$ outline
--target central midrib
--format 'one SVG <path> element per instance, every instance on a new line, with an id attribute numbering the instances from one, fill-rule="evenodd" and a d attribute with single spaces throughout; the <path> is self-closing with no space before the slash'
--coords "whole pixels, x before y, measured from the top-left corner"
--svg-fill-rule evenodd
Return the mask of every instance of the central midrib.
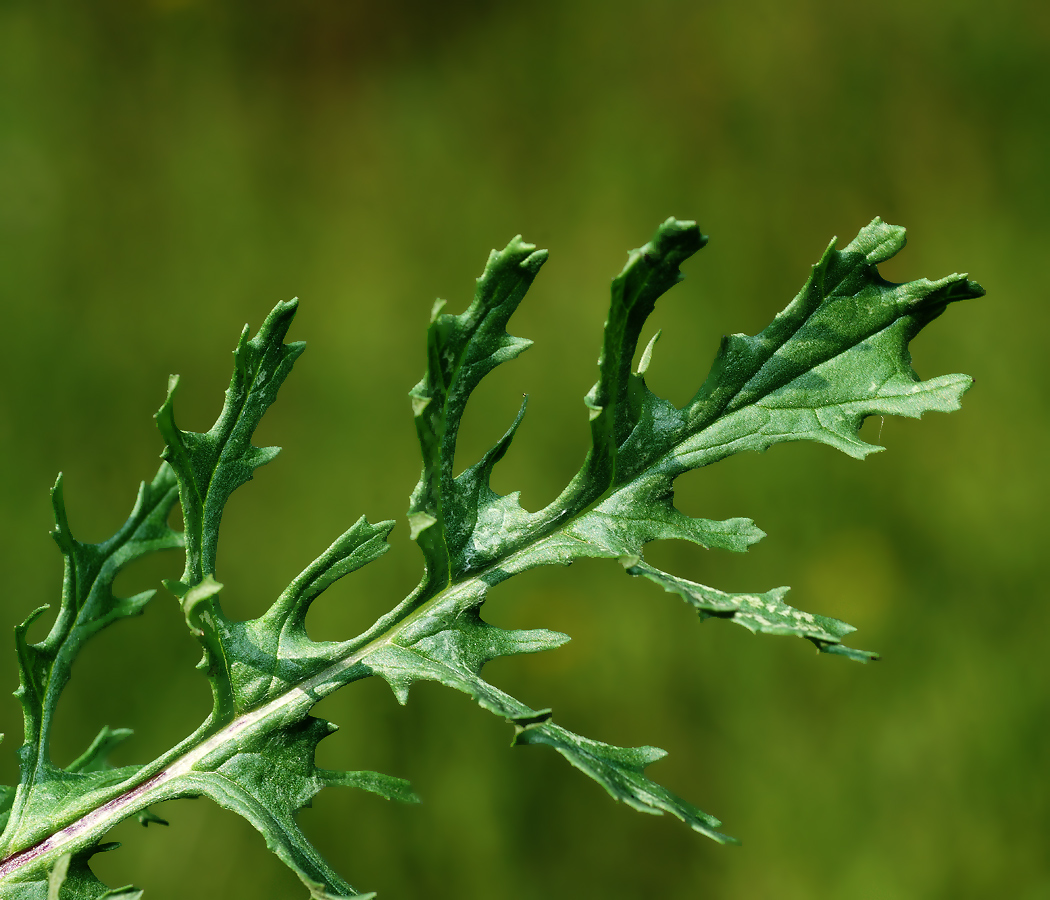
<path id="1" fill-rule="evenodd" d="M 135 776 L 139 781 L 114 798 L 39 842 L 12 854 L 0 862 L 0 882 L 40 859 L 83 846 L 138 810 L 165 799 L 165 787 L 175 780 L 191 772 L 200 761 L 229 745 L 242 735 L 291 707 L 304 704 L 304 713 L 324 696 L 344 686 L 339 676 L 365 660 L 375 652 L 393 643 L 398 635 L 444 600 L 483 578 L 489 570 L 529 551 L 533 545 L 559 529 L 555 529 L 468 578 L 449 586 L 406 615 L 381 635 L 270 701 L 240 716 L 209 737 L 166 764 L 164 756 L 145 766 Z"/>
<path id="2" fill-rule="evenodd" d="M 483 579 L 488 572 L 528 553 L 540 542 L 567 528 L 614 494 L 627 487 L 629 483 L 608 490 L 559 526 L 541 530 L 534 539 L 475 573 L 468 579 L 452 584 L 405 615 L 379 636 L 263 705 L 243 714 L 165 766 L 163 756 L 143 767 L 137 777 L 144 778 L 116 797 L 34 845 L 16 852 L 0 862 L 0 881 L 46 856 L 54 855 L 104 832 L 134 812 L 166 798 L 154 796 L 164 793 L 163 788 L 174 780 L 191 772 L 197 763 L 230 744 L 238 737 L 285 709 L 301 704 L 305 705 L 304 713 L 320 699 L 344 685 L 338 675 L 362 662 L 382 647 L 392 644 L 397 636 L 451 595 Z M 676 447 L 670 447 L 632 480 L 636 481 L 661 464 Z M 705 431 L 730 412 L 723 406 L 723 412 L 708 425 L 698 430 L 692 438 Z M 729 399 L 727 406 L 740 394 L 739 390 Z"/>

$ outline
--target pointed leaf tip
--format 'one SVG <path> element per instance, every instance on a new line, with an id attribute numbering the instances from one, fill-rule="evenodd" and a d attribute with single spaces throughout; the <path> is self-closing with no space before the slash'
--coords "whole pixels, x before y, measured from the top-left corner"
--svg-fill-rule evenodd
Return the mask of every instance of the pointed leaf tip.
<path id="1" fill-rule="evenodd" d="M 861 650 L 849 647 L 840 643 L 830 643 L 818 640 L 812 640 L 819 652 L 834 655 L 839 655 L 851 660 L 865 664 L 879 661 L 881 657 L 879 653 L 872 651 Z"/>
<path id="2" fill-rule="evenodd" d="M 29 613 L 25 618 L 15 629 L 22 637 L 31 625 L 42 615 L 51 608 L 49 604 L 44 604 Z"/>
<path id="3" fill-rule="evenodd" d="M 426 530 L 433 526 L 438 521 L 435 517 L 425 512 L 416 512 L 407 516 L 410 527 L 410 539 L 414 541 Z"/>
<path id="4" fill-rule="evenodd" d="M 520 267 L 534 275 L 536 274 L 549 257 L 549 252 L 545 249 L 540 249 L 533 252 L 518 264 Z M 524 245 L 530 247 L 535 245 Z"/>
<path id="5" fill-rule="evenodd" d="M 317 769 L 318 776 L 326 785 L 356 788 L 375 794 L 385 799 L 416 805 L 422 801 L 412 788 L 409 781 L 374 771 L 336 771 Z"/>
<path id="6" fill-rule="evenodd" d="M 182 581 L 191 585 L 214 570 L 223 510 L 232 493 L 253 478 L 254 470 L 273 459 L 278 448 L 257 448 L 251 443 L 254 433 L 267 409 L 275 402 L 279 390 L 305 346 L 302 342 L 283 343 L 299 302 L 295 299 L 276 304 L 252 338 L 247 327 L 243 330 L 235 348 L 233 371 L 219 417 L 207 432 L 182 431 L 175 425 L 172 396 L 178 379 L 171 379 L 168 396 L 156 416 L 157 424 L 165 441 L 163 456 L 170 464 L 178 481 L 185 533 L 187 556 Z"/>
<path id="7" fill-rule="evenodd" d="M 55 529 L 51 532 L 52 537 L 64 553 L 72 553 L 75 543 L 69 526 L 67 513 L 64 498 L 64 474 L 60 472 L 57 477 L 55 483 L 50 492 Z"/>
<path id="8" fill-rule="evenodd" d="M 157 815 L 147 808 L 141 811 L 137 815 L 137 820 L 144 828 L 152 824 L 156 824 L 170 827 L 170 823 L 166 820 Z"/>
<path id="9" fill-rule="evenodd" d="M 426 409 L 431 404 L 431 398 L 426 396 L 421 396 L 409 393 L 414 418 L 418 418 Z"/>
<path id="10" fill-rule="evenodd" d="M 202 624 L 206 624 L 203 619 L 211 605 L 209 601 L 223 589 L 224 585 L 220 583 L 209 573 L 197 584 L 189 588 L 181 599 L 181 604 L 184 614 L 186 623 L 192 633 L 199 637 L 203 635 Z"/>
<path id="11" fill-rule="evenodd" d="M 48 877 L 48 883 L 47 900 L 59 900 L 61 889 L 66 880 L 69 868 L 72 858 L 71 854 L 67 853 L 60 856 L 56 861 Z"/>
<path id="12" fill-rule="evenodd" d="M 66 767 L 65 771 L 71 773 L 85 773 L 102 771 L 112 768 L 108 760 L 109 754 L 121 744 L 133 735 L 133 730 L 126 728 L 112 729 L 105 725 L 82 755 Z"/>
<path id="13" fill-rule="evenodd" d="M 650 365 L 654 348 L 662 333 L 662 330 L 657 330 L 652 337 L 644 350 L 637 369 L 637 373 L 640 377 L 645 375 Z"/>

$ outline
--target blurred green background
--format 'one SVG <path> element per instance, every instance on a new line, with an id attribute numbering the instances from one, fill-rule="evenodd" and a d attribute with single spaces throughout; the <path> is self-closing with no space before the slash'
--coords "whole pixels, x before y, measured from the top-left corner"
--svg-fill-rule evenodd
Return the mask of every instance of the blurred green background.
<path id="1" fill-rule="evenodd" d="M 256 440 L 286 450 L 229 504 L 218 569 L 230 613 L 257 615 L 302 566 L 359 515 L 401 518 L 389 556 L 329 591 L 310 616 L 315 637 L 350 637 L 414 584 L 420 565 L 402 516 L 419 469 L 407 393 L 423 368 L 423 332 L 436 295 L 461 310 L 489 251 L 520 231 L 552 256 L 511 326 L 537 346 L 487 380 L 468 413 L 460 459 L 470 462 L 503 431 L 527 390 L 530 412 L 494 484 L 534 508 L 551 500 L 578 465 L 588 441 L 582 397 L 593 380 L 609 279 L 667 215 L 698 219 L 712 239 L 652 318 L 664 331 L 650 373 L 653 390 L 682 403 L 701 382 L 722 333 L 759 331 L 796 291 L 833 233 L 846 241 L 875 215 L 908 226 L 912 244 L 883 270 L 893 281 L 969 270 L 989 297 L 952 308 L 912 345 L 920 376 L 966 371 L 978 379 L 959 414 L 864 425 L 889 450 L 861 464 L 823 446 L 795 444 L 732 459 L 679 481 L 679 504 L 694 515 L 752 517 L 770 536 L 744 557 L 670 544 L 650 548 L 655 563 L 729 591 L 793 585 L 793 603 L 858 625 L 855 644 L 884 654 L 876 667 L 815 655 L 804 641 L 756 637 L 717 620 L 701 625 L 680 601 L 604 562 L 530 573 L 498 589 L 485 609 L 494 622 L 567 631 L 575 640 L 554 653 L 493 663 L 490 678 L 575 731 L 620 744 L 659 744 L 671 754 L 649 772 L 721 819 L 743 848 L 717 847 L 672 821 L 627 810 L 545 748 L 507 749 L 511 729 L 445 688 L 421 684 L 402 710 L 381 682 L 357 684 L 316 708 L 343 727 L 319 752 L 326 767 L 374 768 L 411 779 L 425 802 L 413 808 L 330 789 L 301 817 L 306 831 L 354 885 L 389 898 L 987 898 L 1050 899 L 1046 527 L 1048 421 L 1046 248 L 1050 240 L 1050 6 L 1042 2 L 758 0 L 492 3 L 153 0 L 8 0 L 0 5 L 0 299 L 5 333 L 0 361 L 0 620 L 10 625 L 59 594 L 61 559 L 50 539 L 49 487 L 62 469 L 72 525 L 81 540 L 107 537 L 130 509 L 137 481 L 153 474 L 160 443 L 151 420 L 171 371 L 183 374 L 179 424 L 205 431 L 219 409 L 239 328 L 295 294 L 303 301 L 292 336 L 310 344 Z M 144 616 L 106 631 L 77 664 L 56 725 L 55 761 L 69 762 L 104 723 L 137 729 L 120 762 L 152 759 L 204 718 L 209 696 L 174 600 L 161 591 Z M 303 897 L 302 889 L 247 824 L 201 800 L 159 808 L 171 828 L 118 827 L 124 850 L 95 859 L 109 884 L 138 883 L 150 899 Z M 11 784 L 21 715 L 4 689 L 0 775 Z M 122 590 L 144 588 L 181 569 L 176 557 L 123 575 Z M 0 676 L 15 687 L 14 654 L 2 652 Z"/>

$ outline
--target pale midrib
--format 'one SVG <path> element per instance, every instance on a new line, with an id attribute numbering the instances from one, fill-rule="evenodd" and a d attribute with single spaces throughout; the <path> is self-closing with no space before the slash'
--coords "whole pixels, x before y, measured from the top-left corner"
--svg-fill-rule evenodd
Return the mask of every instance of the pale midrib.
<path id="1" fill-rule="evenodd" d="M 137 811 L 163 799 L 164 789 L 170 782 L 192 771 L 197 763 L 235 741 L 240 736 L 274 715 L 299 704 L 311 707 L 323 696 L 339 687 L 338 678 L 340 673 L 356 665 L 373 652 L 396 637 L 406 619 L 397 628 L 289 690 L 276 699 L 243 715 L 175 760 L 155 775 L 38 843 L 15 854 L 0 862 L 0 882 L 30 864 L 38 862 L 42 857 L 55 855 L 80 846 L 85 846 L 120 821 Z M 316 689 L 326 684 L 331 685 L 327 691 Z"/>
<path id="2" fill-rule="evenodd" d="M 543 531 L 533 540 L 477 573 L 469 579 L 450 586 L 414 610 L 377 638 L 266 704 L 241 716 L 146 780 L 38 843 L 0 861 L 0 882 L 30 864 L 39 863 L 42 858 L 60 854 L 68 849 L 86 845 L 135 812 L 164 799 L 165 786 L 192 771 L 197 763 L 226 747 L 241 735 L 283 711 L 303 705 L 302 715 L 323 697 L 344 685 L 339 676 L 394 640 L 409 625 L 427 613 L 442 600 L 483 578 L 484 574 L 497 565 L 503 567 L 531 551 L 537 544 L 569 526 L 607 499 L 610 493 L 604 491 L 602 496 L 572 516 L 571 521 L 549 531 Z M 663 454 L 631 481 L 637 482 L 679 448 L 680 443 Z M 729 413 L 723 412 L 714 422 L 697 432 L 694 437 L 706 431 Z M 611 491 L 613 495 L 630 485 L 623 485 Z"/>
<path id="3" fill-rule="evenodd" d="M 227 747 L 240 736 L 286 710 L 303 705 L 302 715 L 324 696 L 344 686 L 340 675 L 363 661 L 374 652 L 392 643 L 399 634 L 449 596 L 482 579 L 486 572 L 498 565 L 502 567 L 531 552 L 537 544 L 560 532 L 627 486 L 623 485 L 604 494 L 571 517 L 571 521 L 548 531 L 542 530 L 533 541 L 491 564 L 470 578 L 450 586 L 404 617 L 382 635 L 266 704 L 239 717 L 150 777 L 38 843 L 15 853 L 0 862 L 0 883 L 29 865 L 39 864 L 42 859 L 88 845 L 119 822 L 138 811 L 164 799 L 165 787 L 177 779 L 190 773 L 199 762 Z M 680 444 L 658 458 L 631 482 L 639 481 L 679 448 Z M 724 417 L 725 413 L 698 433 L 702 434 Z"/>
<path id="4" fill-rule="evenodd" d="M 401 620 L 382 635 L 271 701 L 239 717 L 147 779 L 36 844 L 15 853 L 0 862 L 0 884 L 29 865 L 39 865 L 44 858 L 53 857 L 88 846 L 123 819 L 155 803 L 174 798 L 166 795 L 166 789 L 173 781 L 192 772 L 197 764 L 211 755 L 226 748 L 240 737 L 273 717 L 288 721 L 287 711 L 302 706 L 302 710 L 293 714 L 302 715 L 323 697 L 343 686 L 341 675 L 384 647 L 393 643 L 397 636 L 439 603 L 481 579 L 486 570 L 447 588 Z M 549 537 L 550 533 L 502 559 L 499 563 L 503 565 L 530 551 L 535 543 Z M 142 767 L 146 772 L 155 764 Z"/>

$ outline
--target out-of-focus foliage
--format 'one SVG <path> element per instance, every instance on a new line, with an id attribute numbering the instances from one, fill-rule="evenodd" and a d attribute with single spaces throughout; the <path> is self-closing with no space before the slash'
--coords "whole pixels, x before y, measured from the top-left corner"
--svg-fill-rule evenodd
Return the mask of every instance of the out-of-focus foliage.
<path id="1" fill-rule="evenodd" d="M 597 279 L 617 271 L 642 222 L 695 216 L 718 243 L 655 318 L 668 323 L 649 382 L 670 399 L 704 369 L 723 331 L 756 331 L 797 287 L 794 261 L 878 215 L 907 224 L 914 244 L 883 272 L 897 281 L 968 265 L 991 294 L 917 342 L 920 373 L 964 370 L 978 376 L 965 415 L 913 424 L 889 418 L 878 441 L 894 450 L 860 465 L 822 448 L 791 446 L 737 458 L 678 482 L 685 510 L 717 518 L 745 510 L 777 537 L 739 560 L 675 545 L 649 554 L 654 565 L 733 590 L 788 582 L 797 605 L 854 622 L 885 660 L 876 667 L 833 666 L 798 647 L 682 626 L 677 601 L 597 564 L 525 575 L 490 603 L 499 625 L 556 627 L 577 639 L 542 663 L 492 664 L 492 679 L 527 702 L 550 702 L 574 722 L 619 744 L 657 743 L 673 752 L 652 774 L 733 822 L 742 851 L 707 846 L 662 820 L 631 816 L 541 752 L 506 753 L 504 727 L 476 715 L 466 700 L 420 686 L 409 710 L 396 711 L 382 684 L 324 702 L 319 715 L 377 723 L 367 739 L 346 729 L 325 743 L 331 769 L 347 757 L 410 777 L 427 803 L 406 809 L 362 798 L 360 818 L 322 795 L 302 823 L 330 859 L 387 896 L 657 895 L 663 897 L 1041 897 L 1050 892 L 1046 637 L 1050 615 L 1038 563 L 1045 540 L 1047 385 L 1040 337 L 1048 315 L 1039 267 L 1047 237 L 1050 135 L 1045 115 L 1050 14 L 1043 3 L 888 3 L 860 8 L 827 2 L 472 5 L 313 3 L 125 2 L 91 4 L 10 2 L 0 10 L 0 275 L 7 340 L 0 364 L 0 537 L 5 543 L 3 621 L 52 600 L 61 560 L 49 543 L 49 487 L 64 468 L 70 525 L 86 540 L 99 540 L 124 520 L 128 483 L 152 475 L 160 445 L 148 422 L 171 370 L 184 374 L 183 421 L 200 429 L 218 412 L 208 387 L 228 371 L 227 334 L 295 294 L 312 352 L 259 438 L 288 448 L 227 511 L 222 578 L 239 589 L 224 601 L 239 618 L 258 615 L 309 554 L 361 512 L 380 519 L 416 480 L 411 411 L 402 397 L 418 376 L 419 331 L 438 292 L 460 307 L 479 247 L 500 246 L 517 231 L 556 251 L 517 324 L 539 347 L 480 387 L 463 427 L 464 458 L 476 458 L 499 436 L 525 390 L 536 429 L 524 428 L 493 480 L 499 494 L 520 487 L 529 509 L 550 501 L 588 446 L 577 398 L 593 380 L 593 358 L 572 352 L 605 314 Z M 136 727 L 137 750 L 116 750 L 115 764 L 141 763 L 191 731 L 210 703 L 192 670 L 194 644 L 161 641 L 182 612 L 158 599 L 135 627 L 155 635 L 129 657 L 117 623 L 75 667 L 52 740 L 57 764 L 69 765 L 105 719 Z M 162 839 L 128 824 L 115 876 L 162 896 L 284 897 L 296 889 L 251 830 L 202 805 L 158 810 L 173 823 Z M 410 586 L 416 573 L 389 566 L 393 553 L 307 623 L 319 640 L 355 632 Z M 177 570 L 128 571 L 117 595 L 130 596 Z M 325 493 L 320 475 L 334 466 L 375 474 Z M 278 508 L 297 516 L 297 535 L 267 535 L 267 513 Z M 99 690 L 131 668 L 141 687 L 118 702 Z M 534 795 L 531 767 L 561 786 L 555 807 Z M 313 431 L 321 408 L 345 407 L 345 430 Z M 349 425 L 363 415 L 384 441 L 362 443 Z M 466 832 L 478 850 L 470 868 L 451 849 Z M 0 707 L 5 731 L 18 731 L 15 699 Z M 655 645 L 666 659 L 659 671 L 643 664 Z"/>

